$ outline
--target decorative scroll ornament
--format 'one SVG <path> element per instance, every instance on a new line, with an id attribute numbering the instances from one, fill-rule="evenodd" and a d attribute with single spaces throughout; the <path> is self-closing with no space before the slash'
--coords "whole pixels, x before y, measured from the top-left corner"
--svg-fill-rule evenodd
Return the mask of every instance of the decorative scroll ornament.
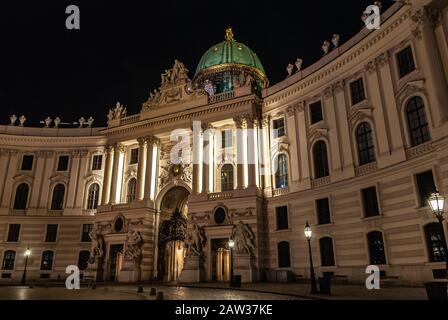
<path id="1" fill-rule="evenodd" d="M 190 164 L 186 164 L 182 162 L 175 164 L 169 161 L 165 166 L 161 166 L 161 173 L 159 177 L 160 181 L 159 185 L 161 189 L 167 184 L 171 182 L 177 185 L 180 180 L 186 183 L 192 183 L 192 169 Z"/>

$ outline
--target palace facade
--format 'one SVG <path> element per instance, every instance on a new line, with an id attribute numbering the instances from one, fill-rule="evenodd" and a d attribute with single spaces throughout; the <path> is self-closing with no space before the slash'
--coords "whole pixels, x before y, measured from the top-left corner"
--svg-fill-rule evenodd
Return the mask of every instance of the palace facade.
<path id="1" fill-rule="evenodd" d="M 383 278 L 402 284 L 417 284 L 443 276 L 446 253 L 443 244 L 448 235 L 448 225 L 442 230 L 427 204 L 427 197 L 436 190 L 448 195 L 448 7 L 446 1 L 426 0 L 398 1 L 382 14 L 381 29 L 365 29 L 341 45 L 337 36 L 323 47 L 324 57 L 302 71 L 300 59 L 288 68 L 288 78 L 271 86 L 258 56 L 245 45 L 235 40 L 231 29 L 227 30 L 224 41 L 211 47 L 202 57 L 191 81 L 186 67 L 179 60 L 161 76 L 161 86 L 153 92 L 138 114 L 127 116 L 125 107 L 119 103 L 109 111 L 107 128 L 93 128 L 88 120 L 77 128 L 66 128 L 48 118 L 44 127 L 27 127 L 25 117 L 11 117 L 11 125 L 0 125 L 0 282 L 14 282 L 22 280 L 25 264 L 25 250 L 30 250 L 26 265 L 28 281 L 64 279 L 67 265 L 78 265 L 83 275 L 100 281 L 138 282 L 151 280 L 189 282 L 206 281 L 229 281 L 231 266 L 244 282 L 265 281 L 292 281 L 310 277 L 308 248 L 303 229 L 308 220 L 313 232 L 312 251 L 317 273 L 356 283 L 364 282 L 366 265 L 379 265 Z M 172 159 L 179 145 L 184 146 L 179 162 Z"/>

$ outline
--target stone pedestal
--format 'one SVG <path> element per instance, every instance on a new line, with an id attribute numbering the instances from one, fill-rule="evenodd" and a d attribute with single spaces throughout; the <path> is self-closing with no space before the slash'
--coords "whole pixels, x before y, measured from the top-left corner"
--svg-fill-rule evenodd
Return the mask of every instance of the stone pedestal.
<path id="1" fill-rule="evenodd" d="M 83 273 L 83 277 L 87 279 L 90 279 L 94 281 L 103 281 L 103 273 L 102 260 L 101 260 L 96 257 L 93 263 L 89 263 L 87 268 Z"/>
<path id="2" fill-rule="evenodd" d="M 248 254 L 234 254 L 234 275 L 237 275 L 241 276 L 241 282 L 244 283 L 251 283 L 257 280 L 254 276 L 255 274 L 254 269 L 252 266 L 251 260 L 251 256 Z"/>
<path id="3" fill-rule="evenodd" d="M 189 257 L 185 258 L 184 262 L 184 266 L 178 280 L 179 283 L 196 283 L 200 282 L 204 280 L 204 272 L 201 261 L 202 260 L 200 256 L 191 256 L 193 257 Z"/>
<path id="4" fill-rule="evenodd" d="M 118 274 L 117 278 L 118 282 L 129 283 L 133 283 L 141 281 L 140 276 L 140 264 L 137 262 L 131 259 L 123 259 L 121 269 L 118 270 Z"/>

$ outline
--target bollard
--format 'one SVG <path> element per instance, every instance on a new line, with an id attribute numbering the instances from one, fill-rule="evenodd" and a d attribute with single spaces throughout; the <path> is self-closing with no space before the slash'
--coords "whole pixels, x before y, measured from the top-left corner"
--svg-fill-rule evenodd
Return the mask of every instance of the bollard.
<path id="1" fill-rule="evenodd" d="M 45 284 L 45 288 L 50 288 L 50 285 L 47 281 Z"/>
<path id="2" fill-rule="evenodd" d="M 142 286 L 139 286 L 137 290 L 138 293 L 143 293 L 144 291 Z"/>
<path id="3" fill-rule="evenodd" d="M 156 288 L 151 288 L 150 293 L 149 292 L 150 296 L 154 296 L 158 293 L 157 292 Z"/>
<path id="4" fill-rule="evenodd" d="M 34 288 L 34 287 L 33 283 L 30 283 L 29 286 L 29 288 Z"/>
<path id="5" fill-rule="evenodd" d="M 164 297 L 163 292 L 158 292 L 157 295 L 156 300 L 164 300 Z"/>
<path id="6" fill-rule="evenodd" d="M 96 289 L 96 283 L 94 282 L 91 287 L 91 289 Z"/>

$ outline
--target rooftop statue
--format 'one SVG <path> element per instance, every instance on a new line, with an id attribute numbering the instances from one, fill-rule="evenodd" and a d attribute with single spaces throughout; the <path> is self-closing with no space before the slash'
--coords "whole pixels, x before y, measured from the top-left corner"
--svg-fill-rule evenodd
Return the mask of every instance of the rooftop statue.
<path id="1" fill-rule="evenodd" d="M 126 117 L 127 113 L 126 107 L 125 107 L 119 102 L 117 102 L 115 107 L 114 109 L 110 109 L 107 117 L 109 121 Z"/>

